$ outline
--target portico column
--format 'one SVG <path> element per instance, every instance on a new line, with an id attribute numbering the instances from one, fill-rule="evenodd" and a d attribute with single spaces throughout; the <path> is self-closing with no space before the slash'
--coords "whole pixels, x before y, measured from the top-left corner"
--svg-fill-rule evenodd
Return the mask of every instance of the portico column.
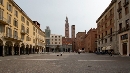
<path id="1" fill-rule="evenodd" d="M 2 55 L 4 58 L 5 54 L 5 45 L 3 45 L 3 50 L 2 54 L 4 55 Z"/>
<path id="2" fill-rule="evenodd" d="M 14 46 L 11 46 L 12 50 L 12 55 L 14 55 Z"/>

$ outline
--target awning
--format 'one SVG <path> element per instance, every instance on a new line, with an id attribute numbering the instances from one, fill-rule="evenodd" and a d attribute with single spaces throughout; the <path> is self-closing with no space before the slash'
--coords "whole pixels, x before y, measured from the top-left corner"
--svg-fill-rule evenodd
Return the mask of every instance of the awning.
<path id="1" fill-rule="evenodd" d="M 106 50 L 110 50 L 111 48 L 111 46 L 107 46 Z"/>
<path id="2" fill-rule="evenodd" d="M 103 47 L 102 50 L 106 50 L 106 47 Z"/>

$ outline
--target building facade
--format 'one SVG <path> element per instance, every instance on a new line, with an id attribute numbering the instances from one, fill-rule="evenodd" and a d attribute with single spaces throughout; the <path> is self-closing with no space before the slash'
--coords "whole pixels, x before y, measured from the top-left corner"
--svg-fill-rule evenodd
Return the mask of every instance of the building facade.
<path id="1" fill-rule="evenodd" d="M 76 52 L 80 49 L 81 50 L 85 50 L 85 41 L 86 29 L 85 32 L 79 32 L 76 34 L 75 47 Z"/>
<path id="2" fill-rule="evenodd" d="M 20 7 L 12 0 L 1 0 L 0 3 L 0 54 L 1 56 L 14 55 L 28 54 L 37 52 L 38 53 L 40 48 L 40 50 L 44 48 L 45 40 L 45 33 L 41 30 L 39 26 L 34 23 Z M 36 45 L 36 35 L 39 35 L 41 39 L 40 38 L 40 43 L 44 45 Z M 38 31 L 41 33 L 43 34 L 39 34 Z M 35 29 L 35 30 L 33 29 L 34 27 Z"/>
<path id="3" fill-rule="evenodd" d="M 65 24 L 65 37 L 68 38 L 69 38 L 69 28 L 68 17 L 66 17 Z"/>
<path id="4" fill-rule="evenodd" d="M 116 15 L 115 10 L 116 12 L 116 6 L 115 8 L 116 4 L 116 0 L 112 0 L 110 4 L 109 5 L 97 20 L 96 22 L 97 24 L 97 51 L 100 51 L 101 53 L 101 51 L 113 49 L 114 51 L 114 53 L 118 53 L 118 43 L 117 39 L 118 39 L 117 35 L 116 22 Z"/>
<path id="5" fill-rule="evenodd" d="M 97 29 L 93 28 L 94 29 L 91 28 L 87 33 L 85 36 L 85 52 L 95 52 L 97 49 L 97 42 L 96 44 L 97 38 Z"/>
<path id="6" fill-rule="evenodd" d="M 53 52 L 58 52 L 62 51 L 62 35 L 51 34 L 50 37 L 50 51 Z"/>
<path id="7" fill-rule="evenodd" d="M 48 25 L 45 30 L 45 35 L 46 35 L 45 39 L 46 43 L 46 47 L 45 51 L 48 52 L 50 51 L 50 39 L 51 31 Z"/>
<path id="8" fill-rule="evenodd" d="M 72 38 L 70 38 L 62 37 L 62 46 L 63 52 L 71 52 L 72 50 Z"/>
<path id="9" fill-rule="evenodd" d="M 118 38 L 119 44 L 118 43 L 119 48 L 119 52 L 121 55 L 125 55 L 129 56 L 130 54 L 130 23 L 129 25 L 130 21 L 130 3 L 129 5 L 130 0 L 117 0 L 116 5 L 116 9 L 117 23 Z"/>
<path id="10" fill-rule="evenodd" d="M 75 25 L 72 25 L 71 28 L 71 32 L 72 44 L 72 51 L 75 51 Z"/>

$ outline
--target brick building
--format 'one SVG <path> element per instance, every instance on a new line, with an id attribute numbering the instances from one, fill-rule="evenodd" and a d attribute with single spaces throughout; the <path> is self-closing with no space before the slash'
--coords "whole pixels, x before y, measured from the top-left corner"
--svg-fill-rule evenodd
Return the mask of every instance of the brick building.
<path id="1" fill-rule="evenodd" d="M 97 24 L 97 51 L 101 51 L 105 50 L 114 49 L 114 52 L 117 53 L 118 51 L 118 47 L 117 42 L 118 44 L 117 39 L 118 39 L 117 34 L 116 23 L 116 19 L 117 19 L 115 15 L 116 15 L 115 11 L 117 11 L 116 6 L 116 0 L 112 0 L 110 4 L 109 5 L 97 20 L 96 22 Z"/>
<path id="2" fill-rule="evenodd" d="M 78 51 L 80 48 L 80 50 L 84 50 L 85 46 L 84 47 L 85 43 L 85 39 L 84 41 L 86 33 L 86 29 L 85 32 L 79 32 L 76 34 L 75 47 L 75 51 Z"/>
<path id="3" fill-rule="evenodd" d="M 68 52 L 72 51 L 72 38 L 70 38 L 62 37 L 62 44 L 63 52 Z"/>
<path id="4" fill-rule="evenodd" d="M 97 29 L 93 28 L 94 29 L 91 28 L 87 33 L 85 36 L 85 52 L 95 52 L 97 48 L 96 39 L 97 41 Z"/>

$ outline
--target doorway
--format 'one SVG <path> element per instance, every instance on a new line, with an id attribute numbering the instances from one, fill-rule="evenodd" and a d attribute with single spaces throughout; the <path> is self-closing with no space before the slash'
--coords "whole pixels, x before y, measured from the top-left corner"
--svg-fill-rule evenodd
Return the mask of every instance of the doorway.
<path id="1" fill-rule="evenodd" d="M 123 48 L 123 55 L 127 55 L 127 43 L 124 43 L 122 44 Z"/>
<path id="2" fill-rule="evenodd" d="M 3 54 L 3 46 L 1 44 L 0 49 L 0 56 L 4 55 Z"/>

